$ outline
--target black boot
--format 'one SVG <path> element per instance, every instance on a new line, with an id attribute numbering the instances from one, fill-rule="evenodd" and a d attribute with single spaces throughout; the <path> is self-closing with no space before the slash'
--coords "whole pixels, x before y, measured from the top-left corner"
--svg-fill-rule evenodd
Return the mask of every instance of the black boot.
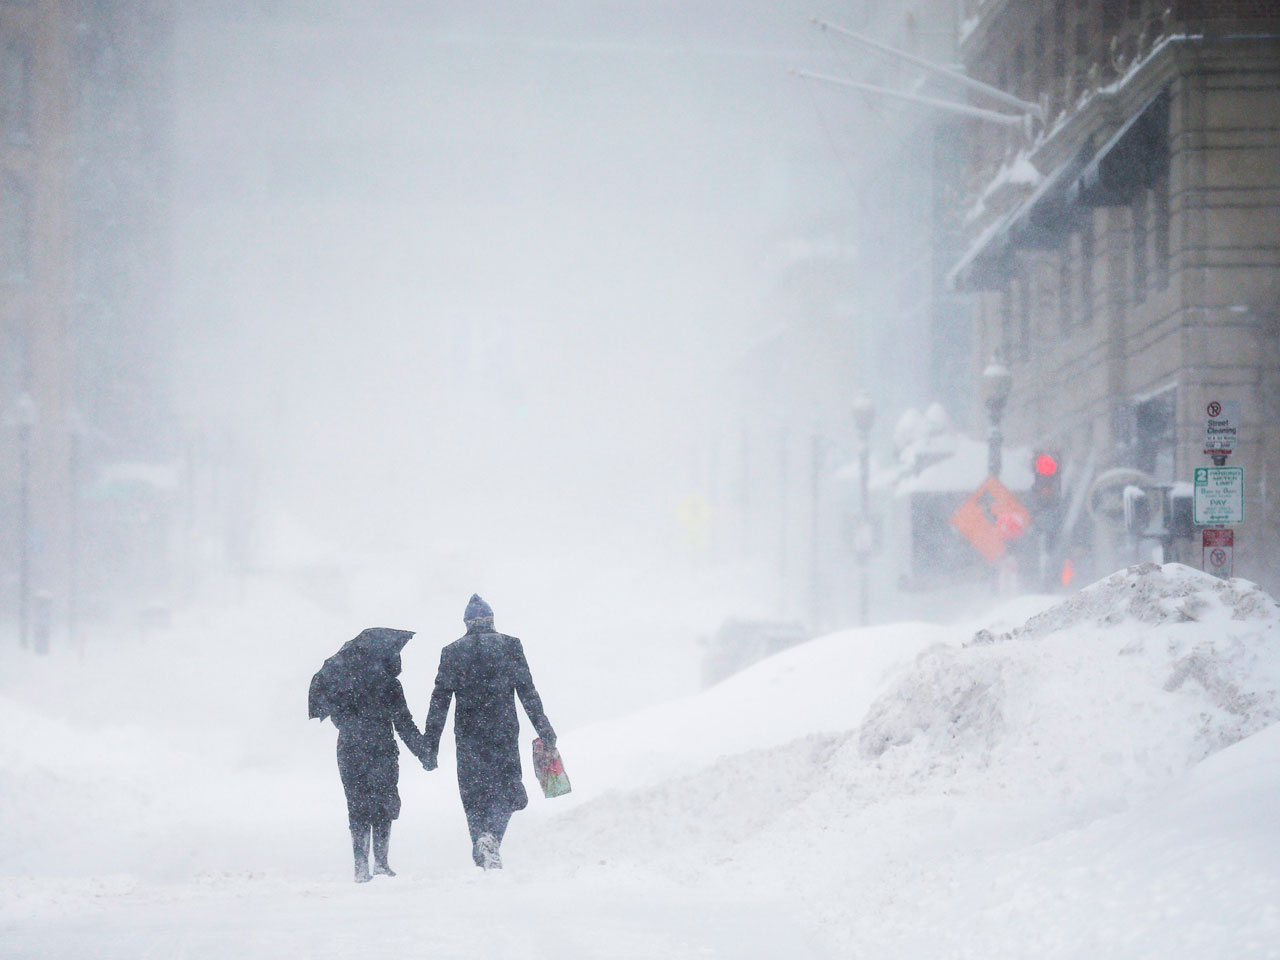
<path id="1" fill-rule="evenodd" d="M 367 823 L 358 823 L 353 821 L 349 824 L 353 846 L 354 868 L 354 878 L 357 883 L 368 882 L 371 878 L 368 861 L 371 825 Z"/>
<path id="2" fill-rule="evenodd" d="M 395 872 L 389 867 L 388 860 L 389 839 L 391 828 L 391 821 L 381 821 L 372 823 L 372 843 L 374 859 L 374 865 L 372 873 L 375 875 L 396 876 Z"/>

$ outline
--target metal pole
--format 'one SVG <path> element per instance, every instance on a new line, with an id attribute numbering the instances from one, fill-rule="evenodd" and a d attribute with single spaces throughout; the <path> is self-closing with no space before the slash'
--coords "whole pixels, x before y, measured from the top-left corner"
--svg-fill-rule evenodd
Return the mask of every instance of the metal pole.
<path id="1" fill-rule="evenodd" d="M 999 101 L 1033 115 L 1043 121 L 1044 113 L 1039 105 L 1023 100 L 999 88 L 978 80 L 963 73 L 915 56 L 838 25 L 814 17 L 813 21 L 825 30 L 829 29 L 861 44 L 889 56 L 903 60 L 981 92 Z"/>
<path id="2" fill-rule="evenodd" d="M 993 405 L 990 409 L 991 413 L 991 419 L 989 435 L 988 466 L 989 475 L 999 480 L 1002 467 L 1002 448 L 1001 411 Z"/>
<path id="3" fill-rule="evenodd" d="M 820 621 L 821 596 L 820 591 L 820 570 L 821 566 L 820 547 L 820 519 L 821 475 L 823 456 L 823 438 L 815 433 L 812 438 L 811 459 L 811 530 L 810 545 L 811 549 L 810 564 L 811 588 L 810 607 L 811 626 L 814 630 L 818 629 Z"/>
<path id="4" fill-rule="evenodd" d="M 32 429 L 31 423 L 21 423 L 19 427 L 19 538 L 19 634 L 21 647 L 25 649 L 29 646 L 30 632 L 30 486 Z"/>
<path id="5" fill-rule="evenodd" d="M 864 430 L 860 438 L 859 464 L 861 516 L 862 530 L 859 535 L 864 538 L 869 535 L 870 519 L 869 492 L 869 438 Z M 865 543 L 859 542 L 857 551 L 860 573 L 860 623 L 865 626 L 869 623 L 869 584 L 868 553 Z"/>
<path id="6" fill-rule="evenodd" d="M 940 99 L 902 92 L 893 89 L 832 76 L 797 70 L 792 70 L 793 74 L 799 77 L 876 94 L 890 98 L 933 107 L 1007 126 L 1023 126 L 1023 116 L 1002 113 Z"/>
<path id="7" fill-rule="evenodd" d="M 786 616 L 788 604 L 787 586 L 788 572 L 788 508 L 789 495 L 788 462 L 788 436 L 785 426 L 779 431 L 779 440 L 778 545 L 779 608 L 780 616 Z"/>
<path id="8" fill-rule="evenodd" d="M 69 519 L 67 621 L 69 644 L 82 654 L 84 648 L 80 642 L 78 619 L 79 591 L 79 570 L 80 532 L 79 493 L 81 465 L 81 432 L 74 423 L 69 438 Z"/>

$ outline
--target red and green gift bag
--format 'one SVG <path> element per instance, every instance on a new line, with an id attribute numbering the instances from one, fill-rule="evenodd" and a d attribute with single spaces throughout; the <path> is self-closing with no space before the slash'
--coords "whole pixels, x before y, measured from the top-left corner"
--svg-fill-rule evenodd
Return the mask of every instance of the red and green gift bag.
<path id="1" fill-rule="evenodd" d="M 535 738 L 532 744 L 532 760 L 536 777 L 546 798 L 551 798 L 561 796 L 571 791 L 571 785 L 568 777 L 564 770 L 562 759 L 556 747 L 546 745 L 541 738 Z"/>

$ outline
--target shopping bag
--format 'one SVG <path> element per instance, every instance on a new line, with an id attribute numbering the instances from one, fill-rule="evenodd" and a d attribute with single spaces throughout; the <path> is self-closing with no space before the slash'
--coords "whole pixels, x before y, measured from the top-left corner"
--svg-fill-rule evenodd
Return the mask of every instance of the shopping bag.
<path id="1" fill-rule="evenodd" d="M 572 788 L 568 777 L 565 772 L 560 754 L 555 746 L 549 746 L 540 738 L 535 738 L 532 744 L 532 758 L 535 775 L 546 798 L 553 798 L 569 793 Z"/>

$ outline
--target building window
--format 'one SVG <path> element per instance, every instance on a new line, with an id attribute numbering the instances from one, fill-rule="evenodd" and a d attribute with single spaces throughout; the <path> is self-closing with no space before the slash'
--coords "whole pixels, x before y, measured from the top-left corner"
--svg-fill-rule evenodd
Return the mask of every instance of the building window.
<path id="1" fill-rule="evenodd" d="M 1086 23 L 1082 22 L 1076 24 L 1075 33 L 1075 43 L 1074 54 L 1081 62 L 1080 66 L 1083 70 L 1089 55 L 1089 40 L 1088 27 Z"/>
<path id="2" fill-rule="evenodd" d="M 1152 225 L 1156 281 L 1157 288 L 1162 290 L 1168 287 L 1170 272 L 1170 216 L 1169 179 L 1167 169 L 1155 182 L 1152 192 Z"/>
<path id="3" fill-rule="evenodd" d="M 4 177 L 0 182 L 0 281 L 11 283 L 24 281 L 29 278 L 31 251 L 31 194 L 25 186 L 12 177 Z"/>
<path id="4" fill-rule="evenodd" d="M 1131 212 L 1132 228 L 1131 233 L 1132 267 L 1131 279 L 1132 283 L 1132 299 L 1135 304 L 1143 302 L 1146 297 L 1148 281 L 1148 213 L 1147 190 L 1139 189 L 1136 193 L 1131 204 Z"/>
<path id="5" fill-rule="evenodd" d="M 1045 69 L 1048 57 L 1046 42 L 1046 31 L 1044 17 L 1036 21 L 1033 34 L 1032 71 L 1032 98 L 1038 98 L 1045 89 L 1046 85 Z"/>
<path id="6" fill-rule="evenodd" d="M 1000 317 L 1000 333 L 999 340 L 1001 357 L 1008 357 L 1012 355 L 1011 348 L 1013 339 L 1014 317 L 1013 291 L 1012 286 L 1012 280 L 1001 290 Z"/>
<path id="7" fill-rule="evenodd" d="M 1030 357 L 1032 310 L 1031 282 L 1028 270 L 1020 276 L 1017 282 L 1017 312 L 1017 348 L 1016 359 L 1025 363 Z"/>
<path id="8" fill-rule="evenodd" d="M 0 48 L 0 130 L 7 141 L 14 143 L 29 143 L 31 138 L 31 57 L 29 49 L 21 43 L 11 42 Z"/>
<path id="9" fill-rule="evenodd" d="M 31 366 L 31 339 L 29 335 L 29 322 L 24 318 L 9 317 L 0 329 L 0 396 L 10 398 L 23 391 L 30 391 L 32 387 Z"/>
<path id="10" fill-rule="evenodd" d="M 1102 0 L 1102 27 L 1105 32 L 1112 33 L 1117 32 L 1123 22 L 1127 0 Z"/>
<path id="11" fill-rule="evenodd" d="M 1068 242 L 1063 244 L 1058 261 L 1058 318 L 1060 335 L 1065 339 L 1070 335 L 1072 327 L 1071 317 L 1072 303 L 1071 262 L 1072 244 Z"/>
<path id="12" fill-rule="evenodd" d="M 1085 327 L 1091 325 L 1093 318 L 1094 284 L 1093 274 L 1095 251 L 1095 243 L 1093 218 L 1086 213 L 1081 225 L 1080 237 L 1079 276 L 1080 326 Z"/>
<path id="13" fill-rule="evenodd" d="M 1064 1 L 1054 4 L 1053 17 L 1053 34 L 1052 41 L 1053 75 L 1056 83 L 1061 83 L 1066 77 L 1066 54 L 1068 41 L 1067 18 L 1067 5 Z"/>
<path id="14" fill-rule="evenodd" d="M 1134 466 L 1159 480 L 1171 480 L 1175 479 L 1176 411 L 1175 403 L 1176 389 L 1167 389 L 1151 397 L 1138 400 L 1135 405 L 1134 431 Z"/>

